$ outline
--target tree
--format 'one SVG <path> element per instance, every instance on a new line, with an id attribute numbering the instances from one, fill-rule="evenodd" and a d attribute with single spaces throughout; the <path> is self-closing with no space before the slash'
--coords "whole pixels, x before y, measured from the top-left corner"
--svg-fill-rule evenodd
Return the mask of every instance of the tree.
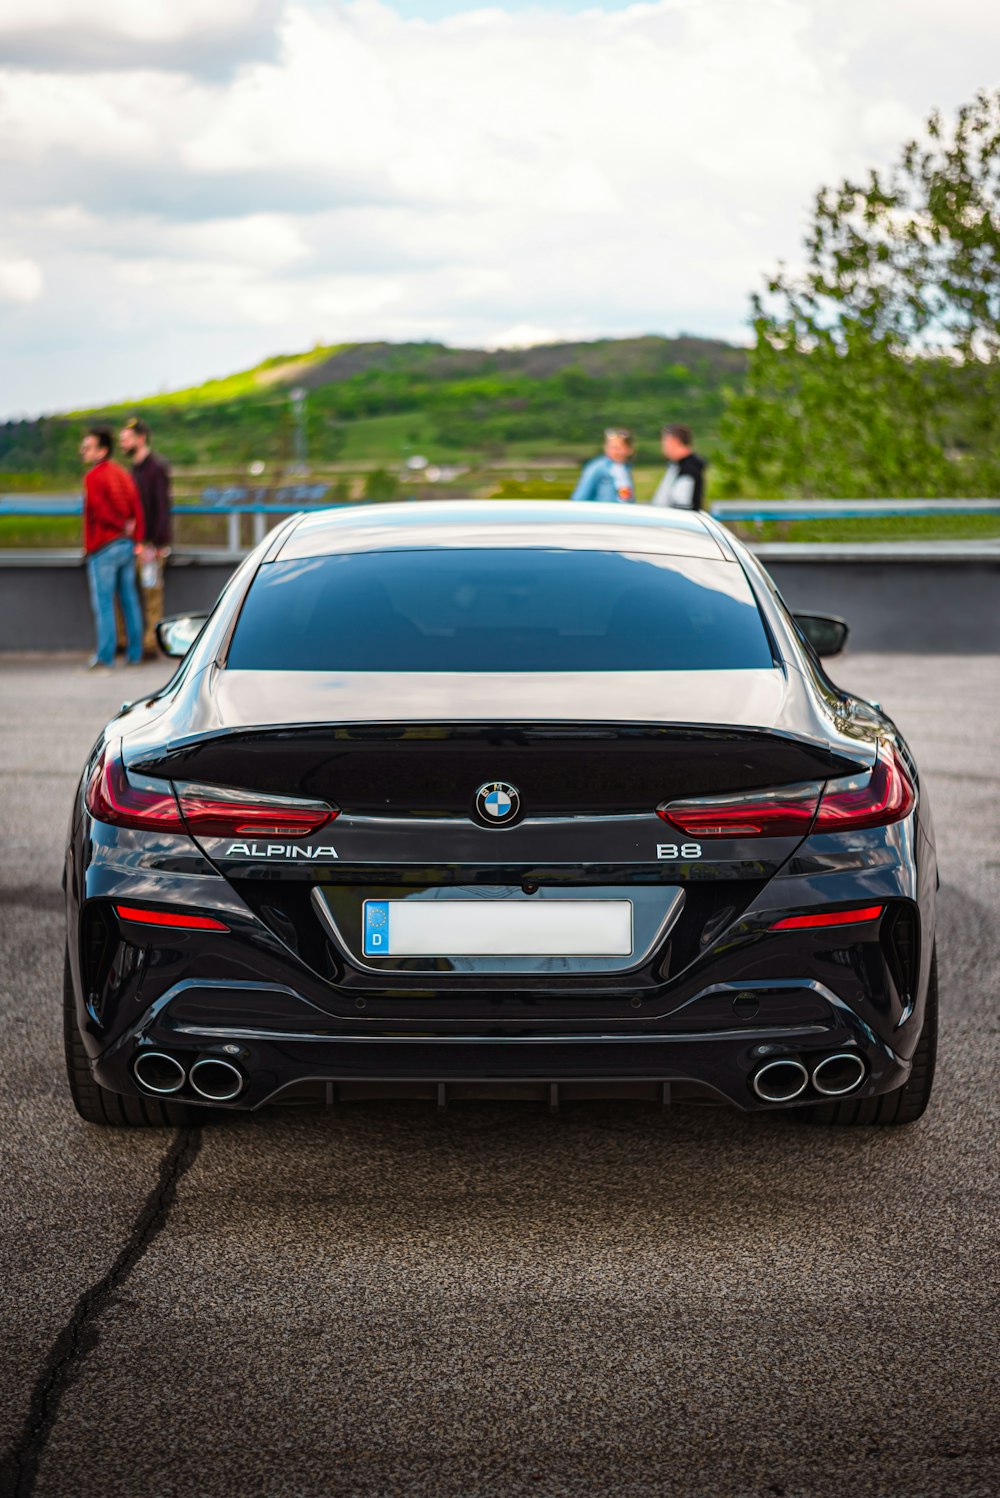
<path id="1" fill-rule="evenodd" d="M 999 92 L 978 94 L 948 126 L 935 112 L 927 122 L 925 140 L 907 144 L 891 171 L 821 190 L 816 197 L 803 271 L 780 270 L 752 301 L 755 336 L 745 390 L 731 399 L 723 432 L 742 482 L 760 492 L 792 492 L 846 496 L 992 495 L 1000 481 L 1000 103 Z"/>
<path id="2" fill-rule="evenodd" d="M 369 501 L 378 501 L 393 500 L 399 497 L 401 487 L 398 477 L 393 473 L 384 468 L 380 467 L 371 471 L 367 476 L 364 487 L 364 498 Z"/>

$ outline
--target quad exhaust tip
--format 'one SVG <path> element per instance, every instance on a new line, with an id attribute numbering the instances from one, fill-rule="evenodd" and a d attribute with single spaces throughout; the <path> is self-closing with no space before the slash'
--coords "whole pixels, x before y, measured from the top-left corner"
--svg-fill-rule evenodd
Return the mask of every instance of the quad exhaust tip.
<path id="1" fill-rule="evenodd" d="M 169 1095 L 178 1092 L 184 1085 L 186 1078 L 185 1070 L 179 1061 L 167 1054 L 155 1051 L 144 1051 L 136 1059 L 133 1067 L 136 1078 L 147 1091 L 161 1095 Z"/>
<path id="2" fill-rule="evenodd" d="M 784 1057 L 769 1062 L 759 1068 L 752 1078 L 752 1087 L 757 1096 L 767 1102 L 789 1102 L 800 1096 L 805 1090 L 809 1081 L 809 1074 L 803 1063 L 793 1058 Z"/>
<path id="3" fill-rule="evenodd" d="M 833 1097 L 840 1096 L 854 1091 L 864 1080 L 866 1073 L 864 1062 L 858 1054 L 853 1052 L 845 1052 L 827 1056 L 814 1067 L 812 1074 L 812 1082 L 815 1089 L 823 1095 Z"/>
<path id="4" fill-rule="evenodd" d="M 234 1064 L 217 1057 L 205 1057 L 195 1062 L 190 1071 L 189 1078 L 192 1088 L 204 1099 L 220 1103 L 234 1100 L 242 1091 L 245 1084 L 243 1073 Z"/>

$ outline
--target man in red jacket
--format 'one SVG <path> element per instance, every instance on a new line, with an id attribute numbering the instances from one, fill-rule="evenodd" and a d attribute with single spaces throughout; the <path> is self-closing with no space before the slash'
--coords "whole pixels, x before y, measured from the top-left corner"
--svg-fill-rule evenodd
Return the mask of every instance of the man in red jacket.
<path id="1" fill-rule="evenodd" d="M 126 627 L 128 664 L 141 662 L 143 626 L 135 575 L 135 549 L 144 539 L 144 513 L 132 476 L 110 459 L 113 440 L 110 429 L 96 426 L 88 431 L 81 442 L 80 455 L 88 470 L 84 478 L 84 549 L 96 635 L 96 652 L 87 669 L 103 673 L 113 668 L 115 649 L 114 601 L 118 597 Z"/>

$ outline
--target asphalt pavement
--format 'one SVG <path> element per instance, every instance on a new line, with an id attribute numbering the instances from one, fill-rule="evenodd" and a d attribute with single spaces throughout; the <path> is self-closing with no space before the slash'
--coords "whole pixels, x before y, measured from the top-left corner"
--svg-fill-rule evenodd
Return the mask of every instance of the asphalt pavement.
<path id="1" fill-rule="evenodd" d="M 165 676 L 157 666 L 92 681 L 71 661 L 0 663 L 0 1242 L 0 1445 L 9 1446 L 0 1494 L 326 1497 L 330 1495 L 690 1495 L 694 1498 L 922 1498 L 1000 1494 L 997 1016 L 998 992 L 1000 659 L 856 655 L 836 665 L 843 684 L 881 700 L 914 744 L 933 799 L 941 867 L 942 1044 L 936 1096 L 924 1120 L 904 1130 L 823 1130 L 716 1108 L 579 1103 L 552 1117 L 534 1104 L 459 1105 L 440 1116 L 425 1104 L 364 1103 L 327 1110 L 275 1110 L 194 1131 L 110 1131 L 87 1126 L 73 1113 L 64 1084 L 59 1016 L 63 929 L 59 875 L 72 791 L 86 752 L 109 713 Z"/>

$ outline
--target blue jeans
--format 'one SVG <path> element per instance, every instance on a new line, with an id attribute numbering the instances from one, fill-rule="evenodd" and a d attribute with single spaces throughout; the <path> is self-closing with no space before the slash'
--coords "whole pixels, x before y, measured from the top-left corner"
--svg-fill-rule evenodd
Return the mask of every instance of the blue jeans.
<path id="1" fill-rule="evenodd" d="M 142 655 L 143 624 L 135 573 L 134 544 L 129 538 L 123 537 L 106 545 L 87 557 L 87 571 L 96 635 L 96 659 L 103 665 L 111 666 L 114 662 L 116 643 L 114 604 L 116 593 L 119 598 L 127 636 L 127 657 L 130 662 L 138 662 Z"/>

